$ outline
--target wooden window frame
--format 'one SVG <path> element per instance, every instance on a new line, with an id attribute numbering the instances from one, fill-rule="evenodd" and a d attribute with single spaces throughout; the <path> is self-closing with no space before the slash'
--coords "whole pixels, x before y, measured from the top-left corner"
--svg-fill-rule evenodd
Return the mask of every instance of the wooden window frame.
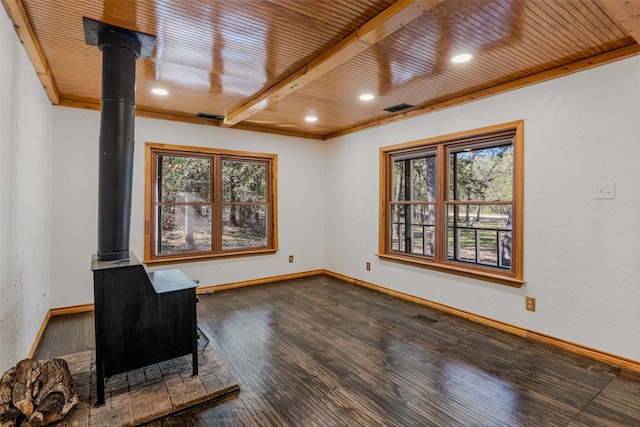
<path id="1" fill-rule="evenodd" d="M 379 246 L 377 256 L 381 259 L 412 265 L 434 270 L 520 288 L 525 282 L 524 278 L 523 253 L 524 164 L 524 120 L 512 122 L 380 148 L 380 194 L 379 217 Z M 493 268 L 447 260 L 446 248 L 447 234 L 447 206 L 451 204 L 448 188 L 449 149 L 456 146 L 480 144 L 489 140 L 498 139 L 502 135 L 512 135 L 513 158 L 512 199 L 512 266 L 510 271 L 504 271 Z M 392 198 L 393 157 L 402 154 L 416 153 L 436 149 L 436 197 L 435 248 L 433 258 L 407 253 L 391 252 L 390 247 L 390 238 L 389 215 Z"/>
<path id="2" fill-rule="evenodd" d="M 278 252 L 277 201 L 277 155 L 272 154 L 199 147 L 186 146 L 147 142 L 145 146 L 145 215 L 144 238 L 144 262 L 148 264 L 158 264 L 197 261 L 221 258 L 256 255 L 272 254 Z M 164 155 L 206 157 L 212 159 L 211 168 L 212 241 L 212 251 L 204 251 L 184 253 L 177 253 L 164 255 L 156 254 L 155 249 L 157 244 L 155 211 L 158 203 L 157 158 L 158 153 Z M 266 203 L 268 211 L 267 220 L 267 245 L 259 248 L 222 249 L 222 221 L 221 216 L 222 206 L 229 203 L 222 201 L 222 161 L 228 159 L 243 161 L 264 161 L 267 165 L 267 199 Z"/>

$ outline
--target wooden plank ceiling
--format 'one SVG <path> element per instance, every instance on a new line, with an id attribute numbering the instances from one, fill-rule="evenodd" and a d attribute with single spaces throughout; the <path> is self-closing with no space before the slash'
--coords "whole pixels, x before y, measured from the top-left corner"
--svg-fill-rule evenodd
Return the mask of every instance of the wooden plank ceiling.
<path id="1" fill-rule="evenodd" d="M 220 1 L 164 0 L 64 0 L 2 0 L 53 104 L 100 109 L 102 55 L 96 47 L 85 45 L 82 16 L 158 37 L 152 56 L 137 61 L 137 109 L 139 115 L 244 129 L 324 139 L 447 107 L 638 54 L 640 36 L 639 1 L 593 0 L 419 0 L 230 0 Z M 450 61 L 458 53 L 472 53 L 473 60 L 459 65 Z M 402 103 L 414 106 L 400 112 L 388 112 L 383 109 Z M 196 118 L 198 112 L 219 116 L 220 120 Z M 150 93 L 153 88 L 166 89 L 170 95 L 160 96 Z M 369 93 L 375 98 L 364 102 L 358 97 Z M 304 121 L 307 116 L 317 116 L 316 122 Z"/>

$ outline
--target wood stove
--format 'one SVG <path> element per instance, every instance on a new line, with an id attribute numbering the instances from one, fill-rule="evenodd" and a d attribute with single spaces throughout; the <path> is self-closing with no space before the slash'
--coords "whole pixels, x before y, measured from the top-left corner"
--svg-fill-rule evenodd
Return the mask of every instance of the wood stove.
<path id="1" fill-rule="evenodd" d="M 132 255 L 128 260 L 99 261 L 95 255 L 92 264 L 94 283 L 96 357 L 97 385 L 98 385 L 96 406 L 104 404 L 104 382 L 106 377 L 188 354 L 192 355 L 192 375 L 198 375 L 196 311 L 197 300 L 195 290 L 198 285 L 179 270 L 168 270 L 148 273 L 140 262 Z"/>
<path id="2" fill-rule="evenodd" d="M 137 58 L 150 56 L 155 42 L 155 37 L 89 19 L 83 18 L 86 44 L 97 46 L 103 53 L 101 116 L 99 144 L 98 235 L 98 251 L 92 260 L 94 283 L 97 388 L 97 406 L 105 404 L 104 381 L 106 377 L 188 354 L 192 355 L 193 376 L 198 374 L 195 283 L 179 270 L 172 270 L 147 273 L 144 267 L 129 251 L 130 223 L 134 141 L 135 97 L 135 75 Z"/>

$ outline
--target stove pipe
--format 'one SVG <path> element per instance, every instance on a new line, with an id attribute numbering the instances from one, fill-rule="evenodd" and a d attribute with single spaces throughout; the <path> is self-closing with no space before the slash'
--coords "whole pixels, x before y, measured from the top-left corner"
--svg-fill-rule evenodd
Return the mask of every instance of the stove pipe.
<path id="1" fill-rule="evenodd" d="M 98 260 L 103 261 L 129 259 L 130 222 L 134 145 L 135 97 L 136 60 L 142 56 L 150 56 L 155 38 L 150 36 L 85 18 L 83 18 L 87 44 L 96 45 L 103 54 L 102 78 L 101 117 L 99 145 L 98 242 Z"/>

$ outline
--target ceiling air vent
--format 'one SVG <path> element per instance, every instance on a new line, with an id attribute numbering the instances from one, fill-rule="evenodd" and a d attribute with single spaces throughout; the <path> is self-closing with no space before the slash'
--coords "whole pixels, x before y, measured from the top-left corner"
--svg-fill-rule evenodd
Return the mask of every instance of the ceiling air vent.
<path id="1" fill-rule="evenodd" d="M 225 116 L 212 114 L 204 113 L 199 113 L 195 115 L 197 116 L 196 117 L 200 118 L 216 120 L 220 120 L 220 121 L 224 120 Z"/>
<path id="2" fill-rule="evenodd" d="M 413 106 L 415 105 L 405 104 L 407 103 L 404 103 L 386 108 L 384 108 L 385 111 L 392 112 L 396 112 L 411 108 L 415 107 Z"/>

